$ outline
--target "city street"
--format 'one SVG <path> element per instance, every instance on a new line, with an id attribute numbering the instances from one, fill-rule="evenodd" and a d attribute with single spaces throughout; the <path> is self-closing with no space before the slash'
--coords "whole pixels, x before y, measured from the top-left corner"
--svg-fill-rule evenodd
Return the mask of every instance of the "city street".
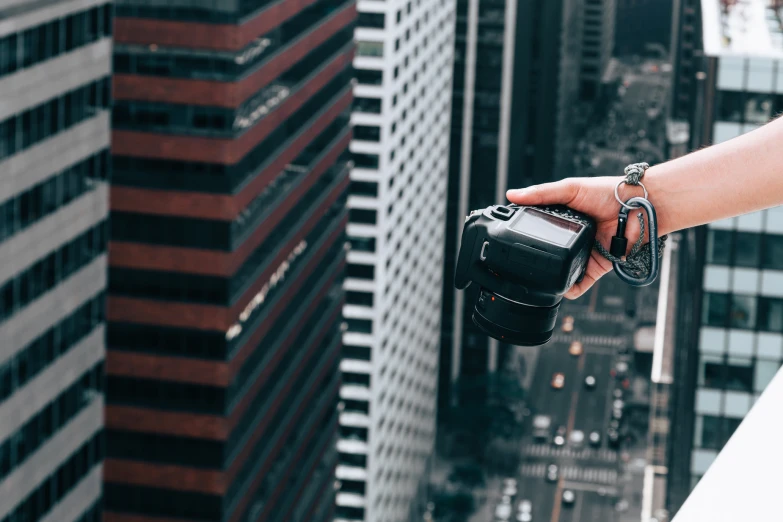
<path id="1" fill-rule="evenodd" d="M 533 522 L 550 522 L 593 521 L 612 522 L 618 519 L 614 506 L 622 490 L 620 482 L 621 464 L 618 451 L 607 446 L 606 433 L 611 415 L 613 389 L 621 384 L 611 374 L 620 347 L 625 346 L 630 348 L 635 321 L 626 317 L 626 310 L 635 306 L 636 294 L 609 274 L 592 291 L 576 302 L 565 302 L 560 312 L 556 333 L 551 343 L 542 347 L 529 395 L 531 415 L 541 414 L 551 416 L 553 432 L 564 425 L 567 439 L 574 430 L 583 431 L 586 440 L 576 448 L 568 442 L 561 447 L 533 442 L 529 428 L 522 444 L 523 462 L 520 469 L 518 501 L 529 498 L 533 504 Z M 556 483 L 546 482 L 546 467 L 552 463 L 558 464 L 559 476 Z M 576 340 L 583 342 L 584 353 L 578 357 L 568 354 L 569 345 Z M 565 374 L 565 383 L 562 389 L 552 389 L 551 380 L 556 371 Z M 561 326 L 563 318 L 569 315 L 574 317 L 574 332 L 563 332 Z M 602 439 L 599 447 L 592 447 L 586 439 L 592 431 L 597 431 Z M 564 490 L 571 490 L 575 497 L 572 505 L 564 504 L 562 500 Z M 587 389 L 584 378 L 589 375 L 595 378 L 595 388 Z"/>

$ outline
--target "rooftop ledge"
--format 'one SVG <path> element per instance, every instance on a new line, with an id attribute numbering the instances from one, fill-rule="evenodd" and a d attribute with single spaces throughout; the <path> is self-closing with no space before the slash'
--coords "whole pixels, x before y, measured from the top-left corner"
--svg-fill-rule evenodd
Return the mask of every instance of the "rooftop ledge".
<path id="1" fill-rule="evenodd" d="M 671 522 L 732 522 L 743 521 L 764 522 L 781 521 L 781 493 L 783 489 L 783 479 L 780 471 L 783 467 L 783 444 L 780 437 L 783 432 L 783 370 L 780 370 L 745 418 Z"/>

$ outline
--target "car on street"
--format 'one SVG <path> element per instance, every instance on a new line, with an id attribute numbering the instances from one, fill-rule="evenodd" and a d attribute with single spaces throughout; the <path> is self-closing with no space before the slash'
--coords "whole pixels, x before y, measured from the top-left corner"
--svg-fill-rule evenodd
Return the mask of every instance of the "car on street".
<path id="1" fill-rule="evenodd" d="M 589 375 L 585 377 L 584 385 L 585 384 L 586 389 L 590 390 L 594 389 L 596 385 L 596 380 L 595 376 L 591 375 Z"/>
<path id="2" fill-rule="evenodd" d="M 573 341 L 570 345 L 568 350 L 570 355 L 577 357 L 581 356 L 583 353 L 583 344 L 579 341 Z"/>
<path id="3" fill-rule="evenodd" d="M 583 445 L 585 438 L 584 432 L 580 430 L 574 430 L 570 433 L 569 440 L 570 444 L 574 447 L 580 447 Z"/>
<path id="4" fill-rule="evenodd" d="M 517 492 L 517 488 L 516 484 L 506 484 L 508 485 L 504 485 L 503 492 L 502 492 L 504 496 L 507 496 L 513 499 L 516 496 Z"/>
<path id="5" fill-rule="evenodd" d="M 567 429 L 566 426 L 560 426 L 557 430 L 554 438 L 553 439 L 553 444 L 558 447 L 565 446 Z"/>
<path id="6" fill-rule="evenodd" d="M 613 395 L 614 399 L 622 399 L 624 395 L 623 389 L 617 388 L 613 390 Z"/>
<path id="7" fill-rule="evenodd" d="M 563 389 L 565 382 L 565 375 L 561 372 L 557 372 L 552 375 L 551 385 L 553 389 Z"/>
<path id="8" fill-rule="evenodd" d="M 618 408 L 613 408 L 612 411 L 612 418 L 619 421 L 623 418 L 623 410 Z"/>
<path id="9" fill-rule="evenodd" d="M 512 505 L 509 503 L 504 503 L 502 502 L 496 506 L 495 511 L 495 517 L 497 520 L 506 521 L 510 519 L 512 514 Z"/>
<path id="10" fill-rule="evenodd" d="M 575 493 L 571 490 L 564 490 L 562 496 L 562 501 L 565 505 L 569 505 L 569 506 L 573 504 L 575 500 Z"/>
<path id="11" fill-rule="evenodd" d="M 563 317 L 562 324 L 561 328 L 563 332 L 568 333 L 572 332 L 574 329 L 574 320 L 573 316 L 568 315 Z"/>
<path id="12" fill-rule="evenodd" d="M 626 375 L 628 371 L 628 365 L 625 361 L 621 361 L 616 364 L 616 365 L 614 369 L 614 373 L 617 378 L 624 378 Z"/>
<path id="13" fill-rule="evenodd" d="M 559 475 L 559 470 L 556 464 L 552 463 L 547 466 L 546 471 L 545 477 L 546 481 L 551 482 L 557 482 Z"/>
<path id="14" fill-rule="evenodd" d="M 599 447 L 601 444 L 601 434 L 597 431 L 592 431 L 589 436 L 589 442 L 591 446 L 595 447 Z"/>
<path id="15" fill-rule="evenodd" d="M 518 506 L 518 510 L 516 518 L 517 522 L 532 522 L 532 502 L 529 500 L 522 500 Z"/>
<path id="16" fill-rule="evenodd" d="M 613 448 L 619 447 L 620 443 L 620 437 L 618 431 L 613 429 L 607 430 L 607 441 L 609 446 Z"/>
<path id="17" fill-rule="evenodd" d="M 548 442 L 551 435 L 552 425 L 552 420 L 550 416 L 546 415 L 535 415 L 532 422 L 533 428 L 533 433 L 532 433 L 534 440 L 541 442 Z"/>

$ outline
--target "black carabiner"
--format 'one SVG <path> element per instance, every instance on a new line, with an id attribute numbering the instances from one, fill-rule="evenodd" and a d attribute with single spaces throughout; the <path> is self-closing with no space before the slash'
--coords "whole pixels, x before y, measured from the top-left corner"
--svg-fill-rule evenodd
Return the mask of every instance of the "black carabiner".
<path id="1" fill-rule="evenodd" d="M 613 262 L 614 269 L 620 279 L 628 285 L 641 287 L 651 285 L 657 279 L 659 272 L 659 242 L 657 224 L 657 217 L 654 206 L 646 198 L 640 197 L 635 197 L 626 201 L 625 205 L 632 208 L 642 208 L 646 211 L 648 222 L 648 231 L 650 239 L 650 270 L 646 277 L 640 278 L 628 273 L 620 262 Z M 629 209 L 622 205 L 618 218 L 618 231 L 620 222 L 624 225 L 628 218 Z"/>

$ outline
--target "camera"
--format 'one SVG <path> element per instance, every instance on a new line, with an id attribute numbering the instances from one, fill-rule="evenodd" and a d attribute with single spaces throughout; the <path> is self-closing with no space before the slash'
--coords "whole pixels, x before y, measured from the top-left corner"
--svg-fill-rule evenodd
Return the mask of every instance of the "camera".
<path id="1" fill-rule="evenodd" d="M 562 205 L 542 206 L 521 206 L 511 204 L 492 206 L 472 212 L 465 220 L 455 274 L 456 289 L 466 289 L 472 282 L 479 286 L 472 317 L 475 324 L 489 336 L 507 343 L 525 346 L 535 346 L 545 344 L 551 339 L 562 297 L 572 286 L 583 278 L 588 260 L 595 241 L 596 223 L 591 217 Z"/>

